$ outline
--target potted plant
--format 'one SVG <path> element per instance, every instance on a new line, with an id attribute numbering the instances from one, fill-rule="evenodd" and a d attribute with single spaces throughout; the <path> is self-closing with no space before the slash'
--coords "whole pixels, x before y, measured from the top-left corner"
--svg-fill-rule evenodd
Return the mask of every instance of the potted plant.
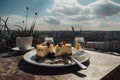
<path id="1" fill-rule="evenodd" d="M 8 18 L 5 20 L 1 18 L 0 17 L 0 22 L 1 20 L 4 24 L 5 25 L 1 25 L 0 32 L 0 37 L 8 42 L 6 43 L 8 44 L 12 44 L 10 46 L 12 47 L 16 45 L 20 48 L 20 49 L 25 50 L 30 48 L 32 44 L 33 35 L 34 29 L 36 22 L 37 11 L 36 13 L 35 11 L 35 15 L 31 26 L 28 30 L 27 25 L 27 20 L 29 7 L 26 7 L 26 11 L 27 9 L 26 14 L 26 20 L 24 21 L 22 21 L 25 26 L 15 25 L 13 25 L 19 28 L 15 30 L 10 29 L 7 24 Z"/>
<path id="2" fill-rule="evenodd" d="M 33 38 L 32 34 L 33 35 L 34 28 L 36 23 L 36 19 L 37 13 L 36 11 L 35 14 L 34 19 L 30 28 L 31 29 L 27 29 L 27 20 L 29 7 L 26 7 L 26 11 L 27 9 L 26 13 L 26 17 L 25 24 L 24 22 L 23 20 L 23 22 L 24 26 L 25 25 L 24 28 L 22 26 L 16 25 L 14 25 L 20 27 L 19 31 L 17 32 L 19 33 L 23 33 L 18 35 L 20 36 L 16 37 L 16 44 L 19 48 L 19 49 L 23 50 L 27 50 L 31 48 Z"/>

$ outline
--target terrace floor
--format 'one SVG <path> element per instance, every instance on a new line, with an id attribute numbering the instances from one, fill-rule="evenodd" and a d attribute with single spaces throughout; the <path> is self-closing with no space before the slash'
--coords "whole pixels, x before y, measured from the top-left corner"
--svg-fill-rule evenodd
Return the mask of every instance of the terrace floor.
<path id="1" fill-rule="evenodd" d="M 99 52 L 90 51 L 86 50 L 90 55 L 90 60 L 87 61 L 83 64 L 89 67 L 86 70 L 82 70 L 76 65 L 68 67 L 54 68 L 44 67 L 40 66 L 36 66 L 26 62 L 26 61 L 23 60 L 23 55 L 27 52 L 10 51 L 12 52 L 2 53 L 0 55 L 0 80 L 120 80 L 120 57 L 118 56 L 111 55 L 99 53 Z"/>

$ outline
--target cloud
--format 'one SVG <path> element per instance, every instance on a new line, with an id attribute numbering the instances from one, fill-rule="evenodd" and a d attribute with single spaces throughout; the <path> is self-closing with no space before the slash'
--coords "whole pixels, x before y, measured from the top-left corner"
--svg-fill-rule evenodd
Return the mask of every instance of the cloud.
<path id="1" fill-rule="evenodd" d="M 7 17 L 8 19 L 7 24 L 9 28 L 14 29 L 19 28 L 14 26 L 15 25 L 19 25 L 23 27 L 23 25 L 22 21 L 26 19 L 25 18 L 19 15 L 10 15 L 6 16 L 3 16 L 3 18 L 5 21 Z"/>
<path id="2" fill-rule="evenodd" d="M 110 16 L 115 15 L 120 12 L 120 4 L 113 2 L 110 0 L 97 0 L 97 1 L 92 3 L 88 5 L 90 9 L 92 15 L 103 16 Z"/>
<path id="3" fill-rule="evenodd" d="M 8 19 L 8 23 L 14 24 L 18 24 L 22 22 L 24 19 L 25 21 L 25 18 L 19 15 L 10 15 L 6 17 L 10 18 Z"/>
<path id="4" fill-rule="evenodd" d="M 76 0 L 54 0 L 54 4 L 53 11 L 60 14 L 64 15 L 68 15 L 69 16 L 79 14 L 83 9 L 81 5 L 80 6 Z"/>
<path id="5" fill-rule="evenodd" d="M 88 15 L 89 16 L 83 15 L 75 15 L 77 16 L 67 17 L 71 20 L 80 21 L 84 21 L 93 19 L 93 17 Z"/>
<path id="6" fill-rule="evenodd" d="M 51 10 L 50 9 L 46 9 L 47 12 L 50 13 L 51 13 Z"/>
<path id="7" fill-rule="evenodd" d="M 25 17 L 23 17 L 19 15 L 9 15 L 5 17 L 3 17 L 5 21 L 6 18 L 8 18 L 8 22 L 7 23 L 9 28 L 14 29 L 15 29 L 19 28 L 13 25 L 18 25 L 24 28 L 25 26 Z M 33 18 L 27 18 L 27 27 L 30 28 L 33 20 Z M 24 24 L 23 22 L 24 20 Z"/>
<path id="8" fill-rule="evenodd" d="M 114 2 L 110 0 L 98 0 L 89 4 L 90 5 L 84 6 L 82 5 L 77 2 L 77 0 L 54 0 L 54 5 L 52 10 L 48 10 L 48 12 L 59 13 L 57 14 L 65 15 L 63 16 L 69 19 L 72 18 L 72 20 L 76 20 L 80 21 L 79 20 L 81 21 L 84 20 L 82 21 L 86 20 L 93 19 L 97 18 L 95 19 L 110 17 L 114 15 L 117 15 L 120 11 L 120 4 Z"/>
<path id="9" fill-rule="evenodd" d="M 47 16 L 42 18 L 43 22 L 54 25 L 59 25 L 60 23 L 60 19 L 58 17 L 52 16 Z"/>
<path id="10" fill-rule="evenodd" d="M 51 11 L 51 13 L 55 13 L 60 14 L 57 16 L 62 15 L 61 25 L 66 25 L 78 27 L 82 26 L 83 29 L 87 30 L 115 30 L 119 29 L 119 25 L 118 22 L 114 22 L 117 24 L 111 25 L 113 23 L 109 23 L 110 21 L 114 21 L 117 18 L 119 18 L 120 8 L 120 4 L 117 3 L 110 0 L 97 0 L 94 2 L 87 4 L 89 5 L 84 6 L 77 2 L 77 0 L 54 0 L 54 5 Z M 108 26 L 109 27 L 106 27 L 104 26 Z M 108 22 L 106 22 L 107 19 Z M 116 28 L 113 27 L 116 26 Z M 105 27 L 105 29 L 103 28 Z M 105 22 L 107 23 L 104 23 Z"/>
<path id="11" fill-rule="evenodd" d="M 37 18 L 36 27 L 37 30 L 53 30 L 51 29 L 58 30 L 64 30 L 68 27 L 70 27 L 71 30 L 71 26 L 74 26 L 80 28 L 78 27 L 82 27 L 85 30 L 104 30 L 104 28 L 110 30 L 120 30 L 119 25 L 120 25 L 119 23 L 120 17 L 119 19 L 120 13 L 120 4 L 114 2 L 110 0 L 96 0 L 96 1 L 89 4 L 85 6 L 84 6 L 77 2 L 77 0 L 54 0 L 54 4 L 52 9 L 46 9 L 46 11 L 52 16 L 45 15 L 47 16 L 39 17 Z M 17 24 L 22 26 L 23 25 L 22 21 L 26 18 L 19 15 L 10 15 L 8 16 L 9 18 L 8 23 L 12 26 Z M 28 27 L 30 27 L 32 23 L 33 19 L 34 18 L 28 18 Z M 115 22 L 114 20 L 118 21 L 119 22 Z M 112 21 L 113 22 L 115 23 L 113 25 Z M 106 27 L 107 26 L 109 27 Z M 117 27 L 114 27 L 115 26 Z"/>
<path id="12" fill-rule="evenodd" d="M 45 26 L 49 29 L 51 29 L 53 25 L 56 26 L 57 24 L 57 26 L 61 24 L 60 18 L 59 17 L 51 16 L 44 16 L 46 17 L 38 18 L 37 17 L 36 27 L 40 27 L 40 25 L 42 29 L 46 29 L 44 28 L 42 27 Z M 10 15 L 2 18 L 6 19 L 8 17 L 9 18 L 7 24 L 8 22 L 8 27 L 10 27 L 11 29 L 15 29 L 19 28 L 13 25 L 18 25 L 22 27 L 26 26 L 25 25 L 25 21 L 23 24 L 23 22 L 21 22 L 26 20 L 24 19 L 26 18 L 19 15 Z M 27 28 L 29 29 L 31 26 L 33 19 L 34 18 L 29 18 L 28 16 L 27 23 Z M 52 26 L 50 28 L 47 26 Z M 39 24 L 39 25 L 38 26 L 38 24 Z M 44 26 L 41 26 L 42 25 Z"/>

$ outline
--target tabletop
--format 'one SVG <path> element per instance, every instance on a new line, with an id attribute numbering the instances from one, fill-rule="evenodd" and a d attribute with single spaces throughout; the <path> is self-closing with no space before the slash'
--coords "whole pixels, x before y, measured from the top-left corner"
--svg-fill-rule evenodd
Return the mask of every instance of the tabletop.
<path id="1" fill-rule="evenodd" d="M 118 66 L 120 65 L 120 58 L 119 56 L 115 56 L 101 53 L 92 51 L 84 50 L 90 54 L 90 60 L 87 61 L 83 63 L 83 64 L 87 66 L 87 69 L 85 70 L 83 70 L 76 65 L 64 67 L 58 67 L 54 68 L 50 67 L 44 67 L 31 64 L 24 61 L 23 56 L 26 52 L 14 51 L 9 52 L 5 53 L 1 53 L 0 56 L 0 80 L 99 80 L 101 79 L 113 70 Z"/>

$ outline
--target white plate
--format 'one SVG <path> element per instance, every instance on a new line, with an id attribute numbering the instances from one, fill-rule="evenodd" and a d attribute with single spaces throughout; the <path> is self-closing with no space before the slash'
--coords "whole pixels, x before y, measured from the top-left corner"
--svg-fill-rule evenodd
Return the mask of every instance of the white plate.
<path id="1" fill-rule="evenodd" d="M 23 59 L 27 62 L 35 65 L 47 67 L 62 67 L 75 65 L 76 64 L 73 60 L 71 63 L 67 64 L 59 63 L 61 64 L 49 64 L 42 62 L 38 62 L 35 60 L 36 54 L 36 50 L 32 50 L 30 51 L 25 54 L 24 53 Z M 79 61 L 82 63 L 88 60 L 89 60 L 90 57 L 88 53 L 84 52 L 84 53 L 80 51 L 79 51 L 81 55 L 77 56 L 81 59 Z M 73 54 L 76 54 L 77 51 L 73 50 Z M 82 56 L 82 54 L 83 54 L 83 55 Z M 48 60 L 48 59 L 47 58 L 47 60 Z"/>
<path id="2" fill-rule="evenodd" d="M 25 50 L 21 50 L 17 47 L 12 48 L 12 50 L 19 51 L 25 51 L 34 49 L 35 48 L 31 46 L 29 49 Z"/>

